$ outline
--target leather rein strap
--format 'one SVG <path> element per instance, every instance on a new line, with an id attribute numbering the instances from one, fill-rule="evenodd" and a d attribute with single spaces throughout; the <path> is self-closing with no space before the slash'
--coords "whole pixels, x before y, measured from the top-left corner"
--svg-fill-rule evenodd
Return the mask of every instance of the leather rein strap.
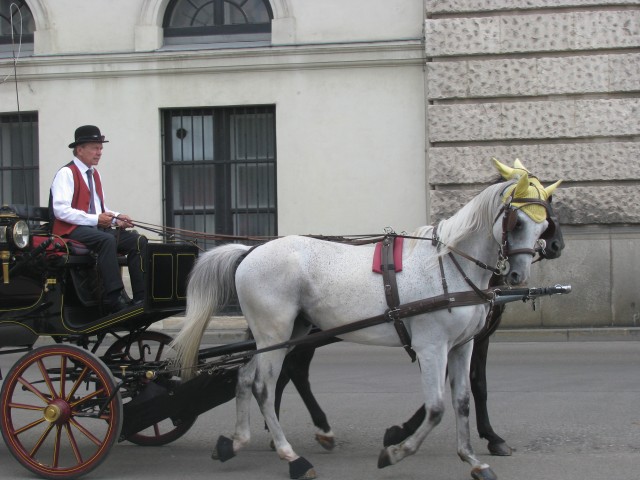
<path id="1" fill-rule="evenodd" d="M 491 302 L 496 296 L 497 287 L 482 290 L 482 298 L 472 291 L 454 292 L 411 302 L 398 306 L 392 313 L 389 309 L 385 313 L 337 327 L 312 333 L 298 338 L 249 352 L 228 355 L 223 362 L 230 363 L 239 358 L 246 359 L 258 354 L 284 348 L 288 348 L 308 344 L 314 345 L 331 338 L 388 322 L 402 319 L 451 307 L 471 306 Z"/>

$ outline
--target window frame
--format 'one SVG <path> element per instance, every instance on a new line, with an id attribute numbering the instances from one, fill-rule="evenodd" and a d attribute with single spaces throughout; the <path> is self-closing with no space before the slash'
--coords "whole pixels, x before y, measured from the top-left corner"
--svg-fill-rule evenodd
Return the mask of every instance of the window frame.
<path id="1" fill-rule="evenodd" d="M 273 15 L 273 10 L 268 0 L 261 0 L 265 6 L 269 19 L 268 23 L 219 24 L 194 27 L 171 27 L 170 22 L 175 9 L 182 0 L 171 0 L 166 8 L 162 24 L 163 26 L 165 44 L 171 45 L 207 43 L 212 44 L 220 44 L 236 42 L 269 41 L 271 35 Z M 216 4 L 213 8 L 222 9 L 226 0 L 210 0 Z"/>
<path id="2" fill-rule="evenodd" d="M 0 113 L 0 183 L 2 194 L 0 204 L 19 204 L 39 206 L 39 150 L 38 137 L 39 123 L 37 111 L 31 112 Z M 2 131 L 8 123 L 10 131 L 8 144 Z M 30 136 L 27 140 L 24 136 L 24 127 L 29 128 Z M 22 179 L 22 186 L 16 179 L 16 172 Z M 24 183 L 29 175 L 31 178 L 30 185 Z M 28 162 L 26 152 L 32 152 Z M 9 184 L 10 188 L 5 188 L 5 181 Z M 10 130 L 18 129 L 17 134 Z M 16 198 L 21 194 L 24 198 Z"/>
<path id="3" fill-rule="evenodd" d="M 278 212 L 277 187 L 276 114 L 275 104 L 239 106 L 183 108 L 161 109 L 163 146 L 162 170 L 163 176 L 163 209 L 165 226 L 172 228 L 184 228 L 186 222 L 178 219 L 191 217 L 190 225 L 202 224 L 204 233 L 243 236 L 277 236 Z M 173 118 L 192 120 L 179 124 L 186 127 L 186 134 L 191 130 L 191 145 L 180 160 L 174 158 L 175 138 L 179 138 L 178 132 L 173 123 Z M 176 209 L 176 198 L 186 187 L 182 185 L 176 189 L 175 184 L 185 179 L 178 177 L 181 168 L 186 172 L 187 167 L 191 167 L 192 186 L 189 192 L 191 205 L 185 204 Z M 245 147 L 255 153 L 256 144 L 262 146 L 261 155 L 239 154 L 233 144 L 240 132 L 236 129 L 242 119 L 246 122 L 241 133 L 248 138 L 251 134 L 253 142 L 245 139 Z M 253 115 L 258 120 L 255 124 L 260 125 L 259 116 L 265 116 L 264 130 L 260 132 L 255 128 L 248 134 Z M 202 143 L 195 142 L 196 133 L 193 128 L 193 119 L 202 122 Z M 212 116 L 209 137 L 205 140 L 204 116 Z M 251 220 L 258 218 L 258 231 L 252 230 Z M 214 180 L 209 190 L 205 189 L 208 176 Z M 216 242 L 205 242 L 206 246 L 213 246 Z M 244 175 L 245 182 L 240 182 L 240 175 Z M 251 198 L 246 192 L 252 188 Z M 266 197 L 260 194 L 266 190 Z"/>
<path id="4" fill-rule="evenodd" d="M 9 50 L 12 45 L 21 43 L 23 45 L 33 44 L 34 40 L 34 35 L 33 31 L 26 33 L 24 31 L 24 24 L 25 26 L 24 18 L 25 10 L 29 15 L 35 29 L 35 20 L 31 11 L 25 0 L 9 0 L 9 7 L 13 3 L 17 4 L 19 12 L 12 14 L 20 21 L 20 13 L 22 13 L 22 25 L 23 27 L 22 38 L 20 38 L 20 31 L 16 30 L 16 26 L 14 23 L 14 32 L 15 36 L 12 40 L 11 32 L 4 34 L 0 34 L 0 52 L 3 51 Z M 11 24 L 11 17 L 3 17 L 10 27 Z"/>

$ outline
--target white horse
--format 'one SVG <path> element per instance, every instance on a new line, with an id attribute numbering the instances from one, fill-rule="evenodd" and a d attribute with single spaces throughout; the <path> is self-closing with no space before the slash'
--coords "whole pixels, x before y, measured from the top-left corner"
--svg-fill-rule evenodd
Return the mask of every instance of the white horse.
<path id="1" fill-rule="evenodd" d="M 235 289 L 243 312 L 259 349 L 305 335 L 311 323 L 325 330 L 384 313 L 387 308 L 381 277 L 371 271 L 373 246 L 355 246 L 298 236 L 288 236 L 266 243 L 249 252 L 250 246 L 230 244 L 215 248 L 202 255 L 193 270 L 188 288 L 185 324 L 174 342 L 184 377 L 191 375 L 203 333 L 212 315 L 228 301 Z M 453 216 L 437 225 L 438 247 L 431 241 L 433 227 L 421 227 L 413 234 L 428 241 L 415 240 L 404 245 L 403 270 L 396 275 L 400 300 L 405 303 L 438 296 L 444 292 L 437 258 L 441 258 L 450 292 L 471 291 L 473 286 L 486 289 L 495 264 L 501 266 L 509 284 L 524 284 L 528 281 L 535 244 L 547 227 L 546 200 L 559 183 L 539 189 L 540 182 L 524 173 L 517 182 L 512 180 L 488 187 Z M 468 415 L 470 398 L 469 367 L 473 336 L 483 327 L 489 304 L 480 300 L 477 305 L 453 307 L 406 318 L 404 322 L 411 338 L 411 345 L 420 363 L 426 410 L 425 420 L 415 433 L 400 444 L 387 447 L 380 453 L 379 468 L 391 465 L 416 452 L 427 435 L 440 421 L 444 412 L 445 381 L 448 370 L 454 412 L 456 416 L 458 456 L 472 466 L 471 476 L 476 479 L 496 479 L 490 467 L 476 458 L 471 447 Z M 224 462 L 250 442 L 249 409 L 252 392 L 259 404 L 279 456 L 289 462 L 290 478 L 316 478 L 313 466 L 295 452 L 286 439 L 274 410 L 275 387 L 286 351 L 278 348 L 258 355 L 241 368 L 236 392 L 237 422 L 232 440 L 222 437 L 218 440 L 217 455 Z M 339 336 L 347 341 L 380 346 L 402 346 L 391 321 Z M 475 259 L 490 267 L 478 268 Z M 456 268 L 454 256 L 461 268 Z"/>

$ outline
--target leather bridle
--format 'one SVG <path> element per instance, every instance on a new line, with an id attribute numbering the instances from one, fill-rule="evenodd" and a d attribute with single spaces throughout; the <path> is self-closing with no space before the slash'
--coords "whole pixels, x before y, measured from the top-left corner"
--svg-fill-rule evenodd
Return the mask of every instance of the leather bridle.
<path id="1" fill-rule="evenodd" d="M 513 199 L 509 197 L 509 200 L 505 203 L 496 216 L 494 223 L 498 221 L 501 214 L 502 216 L 502 238 L 500 244 L 499 257 L 496 269 L 499 275 L 503 275 L 507 273 L 509 269 L 508 257 L 519 254 L 530 254 L 532 257 L 544 250 L 546 242 L 542 236 L 536 242 L 536 246 L 531 248 L 524 248 L 514 249 L 510 248 L 508 234 L 516 228 L 518 220 L 518 210 L 525 206 L 534 204 L 539 205 L 545 208 L 548 223 L 551 215 L 549 202 L 538 198 L 516 198 L 517 204 L 523 204 L 517 207 L 512 204 Z M 551 225 L 550 222 L 547 231 Z"/>

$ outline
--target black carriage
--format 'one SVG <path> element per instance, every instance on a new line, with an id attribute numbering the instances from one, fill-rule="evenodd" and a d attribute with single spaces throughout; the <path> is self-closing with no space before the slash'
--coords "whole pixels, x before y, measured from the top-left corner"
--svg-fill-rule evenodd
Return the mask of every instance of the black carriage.
<path id="1" fill-rule="evenodd" d="M 162 332 L 149 329 L 154 323 L 183 311 L 185 307 L 187 276 L 199 253 L 195 245 L 172 243 L 149 243 L 145 260 L 146 294 L 143 305 L 132 306 L 110 315 L 102 302 L 101 284 L 94 255 L 81 246 L 50 235 L 47 208 L 5 206 L 0 209 L 0 251 L 2 266 L 0 277 L 0 353 L 27 352 L 4 376 L 1 395 L 2 413 L 0 425 L 5 442 L 13 455 L 28 469 L 46 478 L 72 478 L 91 471 L 104 459 L 114 442 L 125 439 L 143 445 L 161 445 L 179 438 L 195 421 L 196 411 L 173 412 L 173 419 L 166 413 L 148 415 L 145 400 L 168 396 L 179 382 L 169 373 L 157 377 L 156 368 L 163 361 L 172 337 Z M 224 398 L 228 400 L 234 396 L 230 387 Z M 33 348 L 40 337 L 44 345 Z M 227 383 L 233 385 L 233 377 Z"/>

